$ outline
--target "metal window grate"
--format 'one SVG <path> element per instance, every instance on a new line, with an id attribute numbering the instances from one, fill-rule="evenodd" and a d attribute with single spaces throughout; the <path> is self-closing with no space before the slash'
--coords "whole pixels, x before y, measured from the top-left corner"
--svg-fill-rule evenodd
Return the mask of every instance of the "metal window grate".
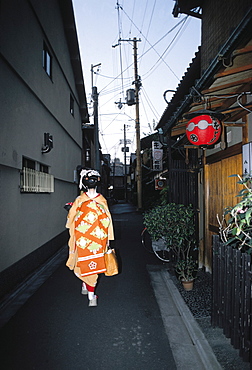
<path id="1" fill-rule="evenodd" d="M 54 192 L 54 178 L 52 175 L 42 172 L 27 168 L 24 167 L 22 172 L 21 173 L 21 187 L 20 185 L 21 192 L 49 193 Z"/>

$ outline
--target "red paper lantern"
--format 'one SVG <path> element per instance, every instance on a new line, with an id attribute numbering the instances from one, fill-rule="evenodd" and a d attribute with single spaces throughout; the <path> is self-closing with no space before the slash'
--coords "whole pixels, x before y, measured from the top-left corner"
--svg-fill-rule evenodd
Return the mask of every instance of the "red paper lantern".
<path id="1" fill-rule="evenodd" d="M 208 115 L 201 115 L 193 118 L 189 121 L 186 127 L 186 134 L 189 141 L 193 144 L 199 146 L 203 146 L 207 145 L 208 146 L 212 145 L 216 143 L 220 137 L 221 133 L 221 122 L 216 118 L 212 116 Z"/>

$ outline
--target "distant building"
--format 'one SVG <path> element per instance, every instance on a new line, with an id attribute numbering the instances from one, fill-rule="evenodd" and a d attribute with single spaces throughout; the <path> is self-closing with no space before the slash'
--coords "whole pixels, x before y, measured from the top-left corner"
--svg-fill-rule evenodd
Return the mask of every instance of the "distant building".
<path id="1" fill-rule="evenodd" d="M 113 195 L 115 199 L 120 200 L 126 199 L 126 182 L 127 181 L 128 184 L 128 179 L 126 180 L 125 171 L 125 164 L 121 162 L 120 163 L 120 159 L 116 158 L 115 159 L 111 166 L 111 181 L 113 188 Z M 126 166 L 127 177 L 128 177 L 129 171 L 129 165 Z"/>

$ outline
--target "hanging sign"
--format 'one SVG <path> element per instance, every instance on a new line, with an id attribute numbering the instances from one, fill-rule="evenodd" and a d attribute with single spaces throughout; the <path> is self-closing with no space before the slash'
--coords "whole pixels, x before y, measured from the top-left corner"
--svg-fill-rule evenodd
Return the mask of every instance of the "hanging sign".
<path id="1" fill-rule="evenodd" d="M 159 141 L 153 141 L 152 144 L 152 151 L 153 169 L 155 171 L 162 171 L 163 167 L 163 149 L 161 149 L 162 145 Z"/>
<path id="2" fill-rule="evenodd" d="M 209 146 L 215 144 L 219 140 L 221 133 L 221 122 L 216 118 L 212 116 L 208 115 L 201 115 L 193 118 L 187 123 L 186 130 L 186 134 L 189 141 L 193 144 L 199 146 Z"/>
<path id="3" fill-rule="evenodd" d="M 166 179 L 165 179 L 157 178 L 159 179 L 155 179 L 155 190 L 161 190 L 165 188 L 166 184 Z"/>

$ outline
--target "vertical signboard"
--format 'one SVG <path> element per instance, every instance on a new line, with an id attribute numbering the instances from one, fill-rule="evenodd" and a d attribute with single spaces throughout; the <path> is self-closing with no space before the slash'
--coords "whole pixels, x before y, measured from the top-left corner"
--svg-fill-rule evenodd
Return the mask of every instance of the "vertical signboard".
<path id="1" fill-rule="evenodd" d="M 242 148 L 243 164 L 243 175 L 252 175 L 252 144 L 251 142 L 247 144 L 244 144 Z"/>
<path id="2" fill-rule="evenodd" d="M 152 151 L 153 169 L 155 171 L 162 171 L 163 169 L 163 153 L 162 144 L 158 141 L 152 141 Z"/>

